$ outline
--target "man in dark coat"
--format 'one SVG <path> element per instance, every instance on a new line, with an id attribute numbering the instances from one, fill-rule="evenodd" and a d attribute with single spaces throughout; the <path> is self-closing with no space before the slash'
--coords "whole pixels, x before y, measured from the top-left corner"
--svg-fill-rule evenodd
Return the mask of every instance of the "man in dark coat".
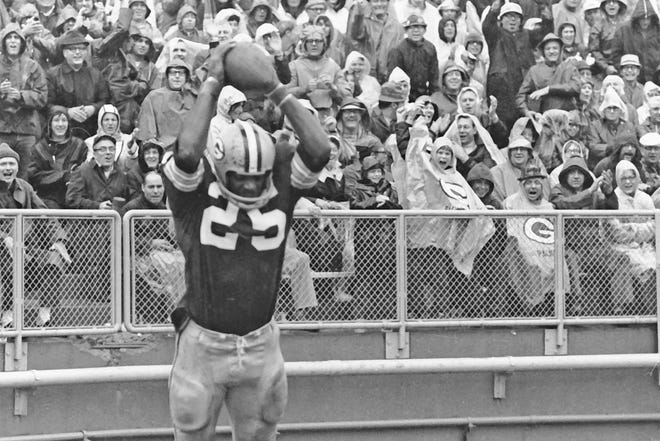
<path id="1" fill-rule="evenodd" d="M 84 139 L 96 133 L 97 129 L 97 114 L 102 105 L 110 102 L 110 95 L 108 86 L 106 81 L 97 69 L 87 64 L 85 60 L 89 43 L 78 30 L 73 30 L 66 33 L 59 42 L 63 56 L 65 61 L 49 70 L 47 74 L 48 82 L 48 102 L 49 106 L 60 105 L 66 107 L 74 135 Z"/>
<path id="2" fill-rule="evenodd" d="M 424 38 L 427 25 L 422 17 L 412 14 L 403 24 L 406 34 L 406 38 L 389 52 L 387 62 L 388 76 L 398 66 L 411 78 L 410 100 L 414 101 L 418 97 L 424 95 L 430 95 L 438 89 L 438 61 L 437 52 L 433 44 Z"/>
<path id="3" fill-rule="evenodd" d="M 532 48 L 541 40 L 542 36 L 552 31 L 552 20 L 543 18 L 540 29 L 532 32 L 522 29 L 523 16 L 521 6 L 512 2 L 504 4 L 499 0 L 495 0 L 483 23 L 483 32 L 490 51 L 490 58 L 491 62 L 487 80 L 487 95 L 496 97 L 499 103 L 497 111 L 499 117 L 507 127 L 511 127 L 519 115 L 515 102 L 515 97 L 529 68 L 535 63 Z"/>
<path id="4" fill-rule="evenodd" d="M 659 19 L 649 0 L 639 0 L 632 15 L 630 22 L 624 25 L 616 31 L 612 43 L 612 61 L 615 66 L 619 64 L 624 54 L 633 54 L 637 55 L 642 66 L 639 78 L 638 80 L 643 83 L 653 79 L 653 75 L 660 62 L 660 28 Z"/>

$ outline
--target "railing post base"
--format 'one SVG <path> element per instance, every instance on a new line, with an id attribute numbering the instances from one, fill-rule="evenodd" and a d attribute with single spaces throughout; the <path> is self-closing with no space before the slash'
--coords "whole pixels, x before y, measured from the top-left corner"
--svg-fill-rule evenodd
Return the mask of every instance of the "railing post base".
<path id="1" fill-rule="evenodd" d="M 4 371 L 27 371 L 27 363 L 28 343 L 23 341 L 20 345 L 10 342 L 5 343 L 4 360 Z M 14 416 L 28 416 L 28 389 L 24 388 L 16 388 L 14 391 Z M 16 351 L 20 351 L 20 353 L 16 353 Z"/>
<path id="2" fill-rule="evenodd" d="M 562 327 L 558 329 L 546 329 L 544 335 L 544 355 L 568 355 L 568 330 Z"/>
<path id="3" fill-rule="evenodd" d="M 391 331 L 385 332 L 385 359 L 406 359 L 410 358 L 410 336 L 409 332 L 403 332 L 403 338 L 398 330 L 396 331 Z M 402 339 L 404 344 L 400 344 Z"/>

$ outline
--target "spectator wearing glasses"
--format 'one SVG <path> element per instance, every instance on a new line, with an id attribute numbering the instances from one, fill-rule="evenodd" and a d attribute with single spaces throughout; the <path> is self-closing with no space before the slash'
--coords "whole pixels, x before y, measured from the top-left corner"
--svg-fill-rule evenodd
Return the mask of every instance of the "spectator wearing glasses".
<path id="1" fill-rule="evenodd" d="M 312 24 L 319 25 L 316 21 L 318 17 L 327 13 L 328 7 L 324 0 L 309 0 L 304 7 L 304 11 L 296 17 L 296 21 L 298 25 L 304 27 Z M 289 0 L 289 4 L 291 1 Z"/>
<path id="2" fill-rule="evenodd" d="M 292 94 L 297 98 L 308 99 L 313 107 L 319 112 L 319 120 L 323 121 L 326 117 L 333 115 L 344 97 L 349 95 L 345 82 L 342 78 L 341 69 L 336 62 L 325 55 L 327 49 L 323 29 L 317 26 L 309 26 L 305 28 L 301 46 L 302 54 L 299 58 L 290 63 L 291 81 L 287 86 Z"/>
<path id="3" fill-rule="evenodd" d="M 143 101 L 140 111 L 138 123 L 138 140 L 143 141 L 154 138 L 163 144 L 167 151 L 171 148 L 182 127 L 184 117 L 192 107 L 196 98 L 189 84 L 191 73 L 191 68 L 185 61 L 175 58 L 169 62 L 166 71 L 166 86 L 151 91 Z"/>
<path id="4" fill-rule="evenodd" d="M 660 135 L 656 132 L 649 132 L 641 137 L 639 141 L 641 146 L 642 158 L 642 169 L 645 176 L 645 181 L 648 186 L 647 193 L 654 194 L 657 189 L 660 188 Z"/>
<path id="5" fill-rule="evenodd" d="M 652 79 L 655 71 L 660 62 L 660 25 L 654 4 L 648 0 L 639 0 L 637 3 L 630 19 L 623 24 L 615 33 L 612 43 L 612 62 L 615 66 L 622 58 L 624 54 L 638 54 L 641 65 L 641 71 L 639 77 L 641 81 Z"/>
<path id="6" fill-rule="evenodd" d="M 87 159 L 93 158 L 93 144 L 96 136 L 104 134 L 109 135 L 116 139 L 115 161 L 122 171 L 126 172 L 131 168 L 138 158 L 138 145 L 136 141 L 137 128 L 133 133 L 129 134 L 122 133 L 121 128 L 121 119 L 120 114 L 117 108 L 110 104 L 106 104 L 99 110 L 98 117 L 98 128 L 95 136 L 87 138 L 85 142 L 88 148 L 88 152 Z"/>
<path id="7" fill-rule="evenodd" d="M 127 175 L 118 168 L 115 162 L 116 140 L 112 136 L 104 134 L 96 137 L 93 146 L 93 158 L 83 164 L 72 174 L 71 181 L 66 193 L 66 203 L 68 208 L 85 209 L 97 209 L 106 210 L 113 209 L 113 198 L 122 198 L 125 202 L 129 197 L 129 189 Z"/>
<path id="8" fill-rule="evenodd" d="M 97 69 L 89 65 L 85 59 L 89 43 L 79 31 L 73 30 L 66 33 L 59 41 L 64 61 L 60 64 L 50 69 L 47 74 L 48 84 L 48 106 L 59 105 L 66 106 L 72 130 L 75 135 L 84 139 L 96 132 L 96 115 L 101 106 L 110 101 L 109 89 L 106 81 Z"/>
<path id="9" fill-rule="evenodd" d="M 641 65 L 638 56 L 633 54 L 626 54 L 621 57 L 620 65 L 620 74 L 624 81 L 624 91 L 627 102 L 631 104 L 636 108 L 640 107 L 644 102 L 644 89 L 638 80 L 641 69 Z"/>

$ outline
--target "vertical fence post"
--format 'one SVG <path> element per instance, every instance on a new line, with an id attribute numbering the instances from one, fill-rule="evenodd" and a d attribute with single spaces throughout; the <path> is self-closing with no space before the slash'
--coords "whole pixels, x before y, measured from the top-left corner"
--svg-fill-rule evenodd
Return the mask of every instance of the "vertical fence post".
<path id="1" fill-rule="evenodd" d="M 557 328 L 556 344 L 558 349 L 565 346 L 564 335 L 564 324 L 566 303 L 565 292 L 564 268 L 566 264 L 565 257 L 564 218 L 563 214 L 557 214 L 555 222 L 554 246 L 555 254 L 555 308 L 559 322 Z"/>
<path id="2" fill-rule="evenodd" d="M 658 352 L 660 352 L 660 323 L 657 321 L 660 316 L 660 242 L 660 210 L 655 210 L 654 218 L 655 230 L 655 244 L 656 264 L 655 268 L 656 284 L 656 330 L 658 338 Z M 656 369 L 656 374 L 658 377 L 658 385 L 660 385 L 660 371 Z"/>
<path id="3" fill-rule="evenodd" d="M 406 220 L 404 212 L 402 210 L 397 217 L 396 228 L 396 269 L 397 303 L 397 316 L 399 323 L 399 350 L 403 349 L 406 344 L 406 322 L 407 306 L 406 259 L 406 251 L 407 247 L 405 230 L 406 226 Z"/>
<path id="4" fill-rule="evenodd" d="M 22 353 L 22 335 L 24 324 L 24 302 L 25 264 L 24 256 L 25 250 L 25 243 L 23 223 L 25 218 L 23 214 L 17 214 L 15 219 L 13 255 L 14 265 L 14 273 L 13 277 L 14 283 L 14 314 L 16 321 L 16 326 L 17 334 L 15 340 L 15 358 L 18 362 Z"/>

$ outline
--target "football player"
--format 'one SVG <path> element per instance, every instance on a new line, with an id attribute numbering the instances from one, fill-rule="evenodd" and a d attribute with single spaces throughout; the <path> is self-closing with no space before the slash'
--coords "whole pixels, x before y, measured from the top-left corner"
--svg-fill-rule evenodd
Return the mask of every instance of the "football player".
<path id="1" fill-rule="evenodd" d="M 232 423 L 235 441 L 275 440 L 276 425 L 283 413 L 287 396 L 287 384 L 279 342 L 279 330 L 273 319 L 286 241 L 295 205 L 303 190 L 313 186 L 329 157 L 329 144 L 320 124 L 279 82 L 271 62 L 260 52 L 252 51 L 251 69 L 240 73 L 242 84 L 249 84 L 251 90 L 262 92 L 285 113 L 300 138 L 297 149 L 286 143 L 274 144 L 271 135 L 252 122 L 237 120 L 219 134 L 207 140 L 209 124 L 221 89 L 226 84 L 224 58 L 234 47 L 232 43 L 216 48 L 207 62 L 209 76 L 201 86 L 197 102 L 188 114 L 171 159 L 164 166 L 166 191 L 174 219 L 178 243 L 185 257 L 186 292 L 172 316 L 177 333 L 175 356 L 170 379 L 170 407 L 177 441 L 212 440 L 221 407 L 226 403 Z M 232 77 L 237 79 L 240 68 L 234 66 Z"/>

